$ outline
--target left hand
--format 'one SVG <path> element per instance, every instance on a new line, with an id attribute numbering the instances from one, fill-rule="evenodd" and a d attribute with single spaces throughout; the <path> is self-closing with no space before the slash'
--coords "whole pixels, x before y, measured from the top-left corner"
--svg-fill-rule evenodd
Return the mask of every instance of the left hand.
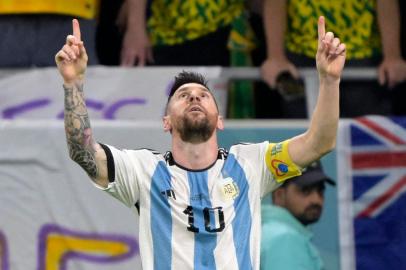
<path id="1" fill-rule="evenodd" d="M 138 29 L 136 32 L 131 29 L 127 28 L 124 37 L 121 52 L 121 59 L 120 66 L 130 67 L 135 64 L 138 66 L 144 66 L 148 63 L 154 63 L 153 56 L 152 47 L 149 39 L 145 29 Z"/>
<path id="2" fill-rule="evenodd" d="M 344 43 L 341 43 L 339 39 L 334 37 L 334 33 L 330 32 L 325 33 L 325 18 L 321 15 L 318 21 L 318 48 L 316 56 L 316 63 L 320 78 L 335 80 L 339 80 L 344 66 L 346 54 L 346 48 Z"/>
<path id="3" fill-rule="evenodd" d="M 384 58 L 383 62 L 380 65 L 378 69 L 378 75 L 379 83 L 382 85 L 386 84 L 389 88 L 393 88 L 396 84 L 400 83 L 406 80 L 406 61 L 401 58 L 397 58 L 389 59 Z"/>

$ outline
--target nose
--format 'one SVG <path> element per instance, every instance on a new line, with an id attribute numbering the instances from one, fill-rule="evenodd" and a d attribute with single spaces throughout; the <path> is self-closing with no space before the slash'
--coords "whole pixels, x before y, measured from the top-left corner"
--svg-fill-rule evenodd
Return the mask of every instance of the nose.
<path id="1" fill-rule="evenodd" d="M 324 194 L 317 190 L 313 190 L 310 195 L 310 198 L 313 203 L 317 203 L 321 205 L 323 204 L 324 200 Z"/>
<path id="2" fill-rule="evenodd" d="M 200 102 L 201 100 L 200 98 L 196 93 L 192 92 L 189 97 L 189 102 L 193 102 L 195 101 Z"/>

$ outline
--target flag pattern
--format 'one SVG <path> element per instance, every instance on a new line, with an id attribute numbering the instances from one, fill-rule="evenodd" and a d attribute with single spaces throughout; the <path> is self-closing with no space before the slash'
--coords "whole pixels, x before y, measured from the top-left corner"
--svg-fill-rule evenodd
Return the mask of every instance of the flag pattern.
<path id="1" fill-rule="evenodd" d="M 369 116 L 350 120 L 341 127 L 338 149 L 340 192 L 351 192 L 341 197 L 350 200 L 339 207 L 348 207 L 346 220 L 340 222 L 350 222 L 349 227 L 341 226 L 340 234 L 350 234 L 353 242 L 352 253 L 353 251 L 352 269 L 363 270 L 379 270 L 406 269 L 406 135 L 406 118 L 390 118 L 378 116 Z M 341 256 L 348 256 L 345 251 Z M 345 245 L 350 242 L 344 240 Z"/>

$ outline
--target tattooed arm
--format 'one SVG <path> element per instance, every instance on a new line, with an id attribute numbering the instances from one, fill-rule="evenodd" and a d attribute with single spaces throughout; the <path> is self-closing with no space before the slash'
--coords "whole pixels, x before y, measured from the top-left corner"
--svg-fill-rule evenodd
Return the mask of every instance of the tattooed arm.
<path id="1" fill-rule="evenodd" d="M 101 186 L 106 187 L 109 183 L 107 175 L 107 160 L 105 152 L 99 144 L 94 140 L 87 110 L 84 99 L 83 86 L 83 82 L 77 82 L 73 84 L 64 84 L 65 96 L 65 130 L 70 157 L 84 169 L 94 182 Z"/>
<path id="2" fill-rule="evenodd" d="M 65 101 L 65 129 L 70 157 L 84 169 L 94 182 L 103 187 L 107 187 L 108 183 L 107 164 L 106 154 L 100 145 L 94 140 L 91 128 L 88 114 L 84 99 L 83 86 L 83 80 L 88 58 L 80 36 L 80 30 L 78 20 L 73 20 L 73 35 L 69 35 L 63 48 L 57 53 L 55 57 L 58 69 L 64 79 Z"/>

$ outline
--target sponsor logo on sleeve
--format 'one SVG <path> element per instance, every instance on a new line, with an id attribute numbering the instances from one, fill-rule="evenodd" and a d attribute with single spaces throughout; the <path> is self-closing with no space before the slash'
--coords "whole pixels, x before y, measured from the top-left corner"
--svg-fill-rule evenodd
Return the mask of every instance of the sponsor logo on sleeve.
<path id="1" fill-rule="evenodd" d="M 283 145 L 281 143 L 277 143 L 279 144 L 276 144 L 272 147 L 271 152 L 271 156 L 273 156 L 283 151 L 282 150 Z"/>

